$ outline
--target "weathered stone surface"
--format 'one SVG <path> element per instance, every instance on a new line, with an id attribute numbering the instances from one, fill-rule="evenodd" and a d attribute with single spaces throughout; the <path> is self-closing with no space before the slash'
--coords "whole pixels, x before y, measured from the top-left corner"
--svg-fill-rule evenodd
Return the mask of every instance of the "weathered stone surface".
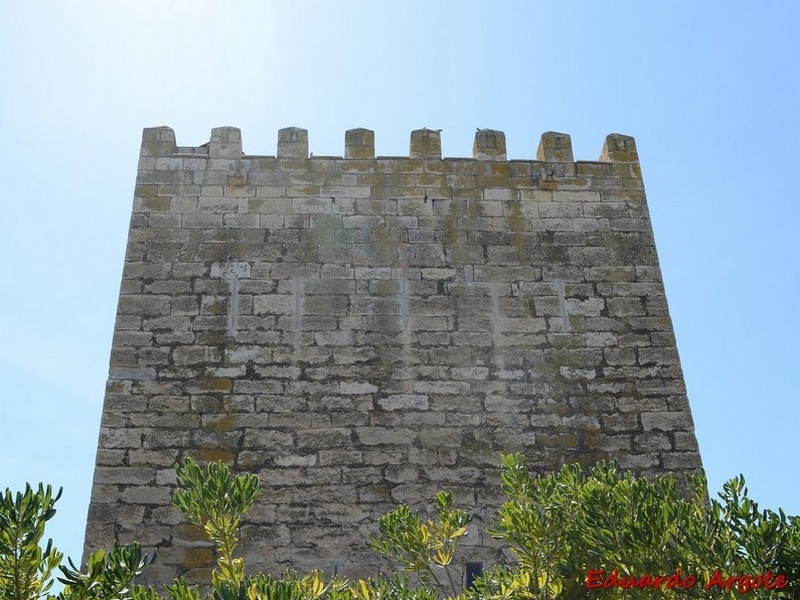
<path id="1" fill-rule="evenodd" d="M 574 162 L 571 139 L 568 134 L 553 132 L 547 132 L 542 134 L 539 146 L 537 152 L 537 158 L 542 161 L 549 162 Z"/>
<path id="2" fill-rule="evenodd" d="M 565 462 L 593 463 L 601 458 L 618 458 L 623 467 L 647 474 L 675 471 L 682 478 L 701 466 L 659 270 L 633 138 L 615 134 L 606 139 L 600 162 L 574 162 L 570 137 L 552 132 L 542 136 L 536 160 L 507 162 L 503 132 L 478 130 L 471 159 L 441 159 L 441 132 L 425 128 L 411 133 L 410 158 L 375 158 L 374 132 L 361 128 L 346 132 L 344 158 L 308 157 L 308 131 L 290 127 L 279 132 L 277 157 L 245 156 L 239 129 L 215 128 L 207 146 L 178 149 L 172 129 L 151 128 L 144 133 L 86 536 L 86 551 L 137 538 L 159 550 L 158 568 L 147 573 L 166 581 L 178 575 L 205 581 L 214 553 L 166 502 L 175 481 L 171 465 L 185 454 L 202 461 L 223 460 L 238 471 L 258 472 L 266 486 L 242 529 L 242 549 L 249 565 L 279 571 L 287 567 L 328 569 L 334 561 L 344 574 L 374 573 L 379 559 L 363 549 L 365 538 L 379 516 L 402 501 L 426 509 L 438 489 L 452 488 L 458 505 L 488 521 L 501 500 L 497 465 L 502 452 L 522 451 L 537 470 L 555 470 Z M 500 556 L 496 543 L 475 529 L 470 540 L 472 559 L 492 562 Z"/>

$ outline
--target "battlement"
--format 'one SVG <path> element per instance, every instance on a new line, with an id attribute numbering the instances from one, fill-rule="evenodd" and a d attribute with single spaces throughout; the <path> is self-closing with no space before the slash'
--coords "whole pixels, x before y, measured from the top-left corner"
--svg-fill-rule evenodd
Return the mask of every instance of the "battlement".
<path id="1" fill-rule="evenodd" d="M 483 129 L 476 131 L 472 158 L 442 158 L 440 130 L 422 129 L 410 132 L 409 157 L 376 156 L 374 132 L 363 128 L 347 130 L 343 157 L 309 155 L 308 130 L 294 127 L 279 129 L 276 155 L 244 155 L 241 131 L 234 127 L 212 128 L 210 141 L 198 147 L 183 147 L 176 144 L 174 131 L 166 126 L 144 129 L 139 165 L 139 184 L 159 184 L 182 183 L 274 187 L 262 193 L 295 196 L 316 195 L 278 188 L 288 178 L 299 184 L 327 184 L 328 190 L 318 190 L 321 196 L 336 197 L 344 185 L 352 191 L 353 186 L 375 186 L 379 181 L 373 174 L 384 173 L 383 187 L 404 187 L 404 193 L 414 196 L 445 198 L 465 189 L 510 188 L 517 190 L 508 199 L 520 198 L 533 189 L 545 191 L 566 190 L 644 190 L 635 141 L 631 136 L 610 133 L 606 138 L 598 161 L 574 161 L 570 135 L 550 131 L 541 135 L 535 160 L 507 160 L 505 133 L 495 130 Z M 331 191 L 337 180 L 340 187 Z M 300 175 L 305 171 L 314 175 Z"/>
<path id="2" fill-rule="evenodd" d="M 241 159 L 251 155 L 244 154 L 240 129 L 233 127 L 220 127 L 212 129 L 210 141 L 198 147 L 177 147 L 174 131 L 167 126 L 144 129 L 141 153 L 141 157 L 165 157 L 177 155 L 205 156 L 209 158 Z M 566 163 L 574 163 L 571 138 L 567 133 L 545 132 L 541 136 L 536 155 L 536 161 Z M 481 161 L 507 161 L 505 133 L 501 131 L 480 128 L 475 135 L 472 158 Z M 618 134 L 608 134 L 597 162 L 638 164 L 639 160 L 634 137 Z M 441 130 L 422 129 L 411 131 L 408 158 L 419 159 L 442 160 L 441 143 Z M 309 158 L 308 130 L 296 127 L 279 129 L 276 158 Z M 344 158 L 351 159 L 371 160 L 376 158 L 374 131 L 357 127 L 346 131 Z"/>

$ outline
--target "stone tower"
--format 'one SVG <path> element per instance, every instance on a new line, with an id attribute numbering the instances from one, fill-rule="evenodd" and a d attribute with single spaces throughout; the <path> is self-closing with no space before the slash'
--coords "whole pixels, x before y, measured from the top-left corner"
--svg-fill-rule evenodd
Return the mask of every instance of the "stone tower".
<path id="1" fill-rule="evenodd" d="M 467 559 L 491 562 L 498 552 L 484 530 L 500 500 L 498 468 L 500 453 L 523 451 L 531 467 L 541 471 L 612 457 L 641 475 L 696 471 L 701 464 L 662 282 L 634 139 L 620 135 L 608 135 L 598 162 L 574 161 L 569 135 L 544 133 L 535 160 L 507 160 L 503 132 L 478 130 L 471 158 L 442 158 L 439 132 L 425 129 L 412 132 L 409 157 L 375 157 L 373 131 L 359 128 L 346 132 L 344 157 L 308 157 L 308 132 L 294 127 L 279 131 L 277 156 L 245 156 L 238 128 L 214 128 L 210 142 L 199 147 L 178 147 L 171 128 L 145 128 L 112 350 L 85 546 L 87 551 L 134 539 L 160 553 L 148 579 L 165 582 L 180 574 L 205 580 L 213 551 L 168 503 L 176 461 L 187 455 L 259 474 L 266 486 L 242 531 L 244 557 L 252 567 L 271 570 L 319 568 L 351 575 L 374 575 L 379 561 L 364 544 L 377 518 L 399 503 L 425 508 L 439 489 L 452 489 L 457 506 L 476 514 Z"/>

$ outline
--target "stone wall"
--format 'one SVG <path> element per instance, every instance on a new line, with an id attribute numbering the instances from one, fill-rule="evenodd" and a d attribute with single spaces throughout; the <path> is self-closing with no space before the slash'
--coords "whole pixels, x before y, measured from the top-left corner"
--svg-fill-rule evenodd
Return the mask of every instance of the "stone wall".
<path id="1" fill-rule="evenodd" d="M 452 489 L 458 506 L 476 514 L 466 558 L 491 562 L 499 555 L 484 529 L 499 501 L 499 454 L 520 450 L 539 472 L 611 457 L 642 475 L 695 472 L 700 460 L 660 273 L 634 139 L 619 134 L 607 137 L 599 162 L 574 161 L 569 135 L 544 133 L 535 160 L 507 160 L 503 132 L 478 130 L 472 158 L 441 158 L 440 133 L 425 129 L 411 132 L 410 157 L 375 157 L 373 131 L 357 129 L 346 132 L 344 157 L 308 157 L 308 132 L 293 127 L 279 131 L 277 157 L 244 155 L 238 128 L 217 128 L 202 147 L 177 147 L 171 128 L 145 129 L 112 351 L 86 540 L 86 551 L 135 538 L 160 555 L 148 578 L 165 582 L 178 574 L 205 581 L 213 551 L 168 503 L 176 461 L 186 454 L 259 474 L 266 486 L 241 533 L 249 565 L 274 570 L 315 567 L 352 575 L 374 575 L 380 561 L 364 545 L 377 517 L 402 502 L 427 508 L 438 489 Z"/>

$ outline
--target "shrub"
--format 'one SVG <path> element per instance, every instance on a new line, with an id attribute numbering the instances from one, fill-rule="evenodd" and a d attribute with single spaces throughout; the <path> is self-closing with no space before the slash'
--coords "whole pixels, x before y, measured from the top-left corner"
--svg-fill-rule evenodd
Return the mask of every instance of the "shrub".
<path id="1" fill-rule="evenodd" d="M 52 574 L 64 556 L 53 547 L 52 540 L 48 540 L 45 547 L 41 547 L 46 522 L 55 515 L 54 505 L 61 496 L 62 488 L 53 497 L 51 485 L 44 488 L 41 484 L 35 492 L 28 484 L 25 491 L 14 494 L 8 488 L 0 498 L 0 597 L 10 600 L 33 600 L 47 595 L 53 584 Z"/>
<path id="2" fill-rule="evenodd" d="M 240 519 L 252 505 L 262 485 L 255 475 L 233 475 L 223 463 L 213 463 L 202 469 L 189 457 L 176 466 L 178 487 L 171 499 L 189 521 L 202 527 L 216 548 L 217 560 L 208 590 L 194 589 L 179 579 L 164 588 L 170 600 L 435 600 L 444 594 L 458 600 L 572 599 L 705 597 L 800 598 L 800 517 L 788 517 L 781 511 L 761 510 L 748 496 L 743 476 L 728 481 L 717 499 L 707 500 L 705 479 L 697 475 L 691 482 L 692 495 L 687 499 L 672 476 L 648 480 L 618 470 L 613 463 L 601 463 L 586 472 L 574 465 L 545 476 L 531 476 L 520 454 L 502 456 L 502 488 L 508 499 L 500 508 L 490 535 L 507 543 L 517 557 L 517 564 L 488 568 L 469 590 L 461 590 L 461 572 L 455 567 L 459 544 L 466 535 L 471 516 L 452 507 L 452 494 L 440 491 L 433 502 L 439 520 L 426 520 L 403 504 L 383 517 L 367 544 L 383 556 L 403 565 L 395 575 L 356 581 L 314 573 L 303 575 L 289 571 L 278 577 L 266 574 L 246 575 L 243 559 L 235 557 Z M 143 554 L 136 543 L 92 554 L 82 572 L 69 560 L 69 566 L 60 565 L 62 556 L 49 541 L 42 547 L 45 523 L 55 514 L 54 505 L 61 495 L 41 486 L 14 494 L 8 489 L 0 500 L 0 598 L 12 600 L 165 600 L 159 590 L 134 584 L 135 579 L 156 557 Z M 51 596 L 52 574 L 58 565 L 65 588 L 57 597 Z M 764 589 L 768 580 L 778 589 Z M 779 586 L 778 573 L 787 584 Z"/>

